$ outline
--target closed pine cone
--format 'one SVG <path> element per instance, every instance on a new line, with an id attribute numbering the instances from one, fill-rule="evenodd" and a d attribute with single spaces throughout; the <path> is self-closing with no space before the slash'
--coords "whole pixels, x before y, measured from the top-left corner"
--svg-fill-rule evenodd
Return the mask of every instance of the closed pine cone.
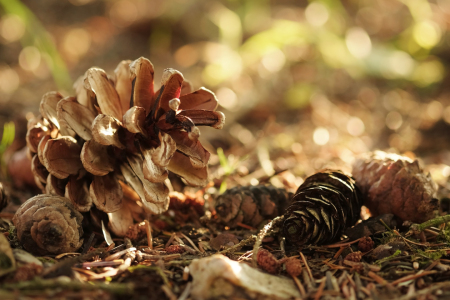
<path id="1" fill-rule="evenodd" d="M 384 214 L 391 213 L 404 220 L 420 223 L 433 218 L 433 211 L 438 209 L 438 201 L 433 197 L 436 191 L 435 184 L 429 174 L 425 174 L 419 165 L 417 160 L 413 160 L 407 157 L 395 154 L 391 154 L 380 151 L 375 151 L 357 159 L 353 166 L 352 174 L 363 194 L 365 204 L 374 216 Z"/>

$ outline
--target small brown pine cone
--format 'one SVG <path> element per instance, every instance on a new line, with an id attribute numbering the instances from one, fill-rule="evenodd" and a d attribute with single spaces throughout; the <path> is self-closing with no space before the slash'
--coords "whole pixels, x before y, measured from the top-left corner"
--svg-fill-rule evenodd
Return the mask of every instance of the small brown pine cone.
<path id="1" fill-rule="evenodd" d="M 195 194 L 188 193 L 170 192 L 169 194 L 170 200 L 169 209 L 172 209 L 176 211 L 180 211 L 187 214 L 192 207 L 199 216 L 204 216 L 204 198 Z"/>
<path id="2" fill-rule="evenodd" d="M 359 251 L 351 253 L 350 253 L 343 259 L 346 260 L 354 262 L 360 262 L 362 257 L 362 253 Z"/>
<path id="3" fill-rule="evenodd" d="M 145 226 L 140 224 L 133 224 L 133 225 L 129 227 L 125 235 L 125 238 L 127 238 L 131 240 L 132 241 L 138 241 L 146 237 L 146 233 Z"/>
<path id="4" fill-rule="evenodd" d="M 285 262 L 286 270 L 286 272 L 293 277 L 297 277 L 301 274 L 302 270 L 302 266 L 300 260 L 296 258 L 292 257 Z"/>
<path id="5" fill-rule="evenodd" d="M 363 237 L 358 243 L 358 249 L 362 252 L 367 252 L 373 249 L 374 245 L 374 241 L 369 237 Z"/>
<path id="6" fill-rule="evenodd" d="M 380 151 L 375 151 L 364 156 L 356 160 L 353 166 L 353 175 L 364 197 L 364 203 L 369 209 L 373 216 L 392 213 L 404 221 L 408 220 L 417 223 L 421 223 L 434 217 L 434 211 L 438 209 L 438 200 L 433 198 L 436 191 L 436 186 L 429 174 L 425 174 L 419 165 L 417 160 L 414 161 L 407 157 Z"/>
<path id="7" fill-rule="evenodd" d="M 57 254 L 69 252 L 73 252 L 80 248 L 83 242 L 82 237 L 83 233 L 82 224 L 83 216 L 74 207 L 67 198 L 53 195 L 42 194 L 31 198 L 21 205 L 14 216 L 12 220 L 17 230 L 17 236 L 19 241 L 27 251 L 38 255 Z"/>
<path id="8" fill-rule="evenodd" d="M 171 245 L 164 249 L 168 254 L 184 253 L 186 250 L 182 247 L 179 245 Z"/>
<path id="9" fill-rule="evenodd" d="M 264 270 L 269 273 L 274 274 L 278 274 L 280 265 L 278 261 L 272 253 L 265 249 L 259 249 L 257 256 L 257 261 L 259 266 Z"/>
<path id="10" fill-rule="evenodd" d="M 16 271 L 15 272 L 13 279 L 14 282 L 18 282 L 27 281 L 33 279 L 33 278 L 41 273 L 43 269 L 43 266 L 38 265 L 34 263 L 30 263 L 18 267 Z"/>

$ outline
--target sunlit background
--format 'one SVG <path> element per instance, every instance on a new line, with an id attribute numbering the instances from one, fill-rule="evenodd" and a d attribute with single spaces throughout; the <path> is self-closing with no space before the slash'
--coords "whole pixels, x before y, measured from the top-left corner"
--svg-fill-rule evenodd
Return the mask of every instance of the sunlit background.
<path id="1" fill-rule="evenodd" d="M 183 0 L 0 0 L 0 94 L 0 124 L 31 112 L 37 112 L 40 98 L 46 91 L 57 90 L 66 95 L 73 94 L 72 83 L 91 66 L 98 66 L 111 73 L 120 61 L 145 56 L 155 65 L 156 79 L 169 67 L 177 68 L 196 87 L 205 86 L 215 92 L 227 117 L 227 125 L 222 132 L 202 130 L 206 146 L 214 155 L 220 146 L 225 154 L 212 156 L 211 164 L 219 166 L 215 171 L 216 177 L 238 173 L 237 184 L 257 184 L 267 177 L 275 185 L 298 184 L 304 176 L 324 167 L 335 167 L 349 171 L 355 155 L 373 149 L 387 149 L 423 158 L 443 186 L 450 174 L 450 79 L 448 71 L 450 60 L 450 0 L 362 0 L 358 1 L 240 0 L 217 1 Z"/>

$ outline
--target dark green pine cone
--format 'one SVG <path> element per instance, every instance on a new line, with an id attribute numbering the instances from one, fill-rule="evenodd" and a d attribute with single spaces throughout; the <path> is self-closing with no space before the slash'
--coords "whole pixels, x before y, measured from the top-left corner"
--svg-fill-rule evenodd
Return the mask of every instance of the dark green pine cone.
<path id="1" fill-rule="evenodd" d="M 324 244 L 337 240 L 346 228 L 354 225 L 360 216 L 360 211 L 362 204 L 362 197 L 360 191 L 355 185 L 355 180 L 340 171 L 324 170 L 306 178 L 305 182 L 298 188 L 285 214 L 286 219 L 283 225 L 283 233 L 289 243 L 298 245 L 307 244 Z"/>
<path id="2" fill-rule="evenodd" d="M 240 187 L 235 187 L 226 191 L 216 199 L 216 204 L 215 208 L 220 222 L 230 227 L 235 227 L 239 223 L 245 224 L 256 228 L 265 220 L 272 219 L 282 214 L 290 203 L 292 193 L 288 193 L 285 189 L 276 188 L 272 186 L 258 185 L 260 186 Z"/>

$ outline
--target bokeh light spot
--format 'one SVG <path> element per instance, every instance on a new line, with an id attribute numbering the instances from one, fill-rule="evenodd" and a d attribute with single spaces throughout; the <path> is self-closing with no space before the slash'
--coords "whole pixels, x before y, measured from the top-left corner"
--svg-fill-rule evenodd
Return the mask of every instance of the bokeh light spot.
<path id="1" fill-rule="evenodd" d="M 199 58 L 199 52 L 197 48 L 192 45 L 186 45 L 181 47 L 175 52 L 174 57 L 176 61 L 180 66 L 185 67 L 189 67 L 193 65 L 198 62 Z"/>
<path id="2" fill-rule="evenodd" d="M 427 114 L 431 119 L 436 121 L 440 119 L 442 116 L 443 112 L 443 108 L 442 104 L 438 101 L 431 101 L 427 106 Z"/>
<path id="3" fill-rule="evenodd" d="M 323 25 L 328 21 L 329 17 L 329 13 L 327 8 L 322 4 L 318 2 L 311 2 L 307 7 L 305 11 L 305 16 L 307 20 L 310 24 L 314 26 L 319 27 Z"/>
<path id="4" fill-rule="evenodd" d="M 420 46 L 424 48 L 429 49 L 433 48 L 434 46 L 438 44 L 441 38 L 441 31 L 439 27 L 435 22 L 431 21 L 423 21 L 416 23 L 413 29 L 413 35 L 414 39 Z"/>
<path id="5" fill-rule="evenodd" d="M 363 134 L 365 130 L 365 126 L 363 122 L 360 118 L 354 117 L 352 117 L 348 120 L 347 125 L 347 130 L 350 135 L 355 136 L 359 136 Z"/>
<path id="6" fill-rule="evenodd" d="M 11 15 L 6 15 L 1 19 L 0 24 L 0 33 L 3 38 L 4 39 L 8 42 L 13 42 L 19 40 L 24 35 L 25 31 L 25 24 L 22 19 L 18 16 L 13 14 L 9 14 Z"/>
<path id="7" fill-rule="evenodd" d="M 326 128 L 322 127 L 317 127 L 314 131 L 313 135 L 313 139 L 316 144 L 319 145 L 324 145 L 328 143 L 330 138 L 330 136 L 329 132 Z"/>
<path id="8" fill-rule="evenodd" d="M 41 55 L 39 51 L 36 47 L 32 46 L 28 46 L 28 47 L 23 48 L 19 55 L 19 64 L 21 68 L 28 71 L 32 71 L 36 70 L 39 66 L 41 61 Z"/>
<path id="9" fill-rule="evenodd" d="M 359 58 L 365 58 L 371 53 L 372 45 L 370 37 L 364 29 L 358 27 L 354 27 L 349 29 L 346 33 L 345 41 L 349 51 L 354 57 Z"/>
<path id="10" fill-rule="evenodd" d="M 263 57 L 261 63 L 262 61 L 263 66 L 270 72 L 274 73 L 280 71 L 283 67 L 286 61 L 286 58 L 284 54 L 281 50 L 277 49 L 275 50 L 270 52 Z"/>
<path id="11" fill-rule="evenodd" d="M 395 111 L 392 111 L 388 113 L 385 120 L 385 123 L 388 128 L 392 130 L 396 130 L 400 128 L 403 123 L 403 119 L 401 114 L 399 112 Z"/>
<path id="12" fill-rule="evenodd" d="M 81 56 L 87 53 L 91 44 L 91 39 L 89 34 L 86 30 L 81 28 L 76 28 L 78 29 L 73 29 L 68 32 L 65 36 L 63 42 L 63 48 L 66 53 L 72 58 L 76 59 Z"/>
<path id="13" fill-rule="evenodd" d="M 415 63 L 415 62 L 408 53 L 407 53 L 403 51 L 395 51 L 390 55 L 389 60 L 390 71 L 394 74 L 394 75 L 402 77 L 406 77 L 410 76 L 414 69 Z"/>
<path id="14" fill-rule="evenodd" d="M 5 67 L 0 67 L 0 91 L 9 94 L 15 91 L 19 86 L 20 82 L 19 77 L 16 71 L 7 66 Z"/>
<path id="15" fill-rule="evenodd" d="M 226 87 L 221 87 L 216 91 L 216 95 L 219 100 L 219 104 L 223 107 L 227 109 L 232 111 L 232 110 L 236 109 L 237 103 L 238 105 L 238 100 L 237 96 L 234 91 Z"/>
<path id="16" fill-rule="evenodd" d="M 111 20 L 116 26 L 121 27 L 126 27 L 132 24 L 136 20 L 138 15 L 138 11 L 136 6 L 134 2 L 127 0 L 121 0 L 123 1 L 118 1 L 111 7 L 110 12 L 110 16 Z"/>

